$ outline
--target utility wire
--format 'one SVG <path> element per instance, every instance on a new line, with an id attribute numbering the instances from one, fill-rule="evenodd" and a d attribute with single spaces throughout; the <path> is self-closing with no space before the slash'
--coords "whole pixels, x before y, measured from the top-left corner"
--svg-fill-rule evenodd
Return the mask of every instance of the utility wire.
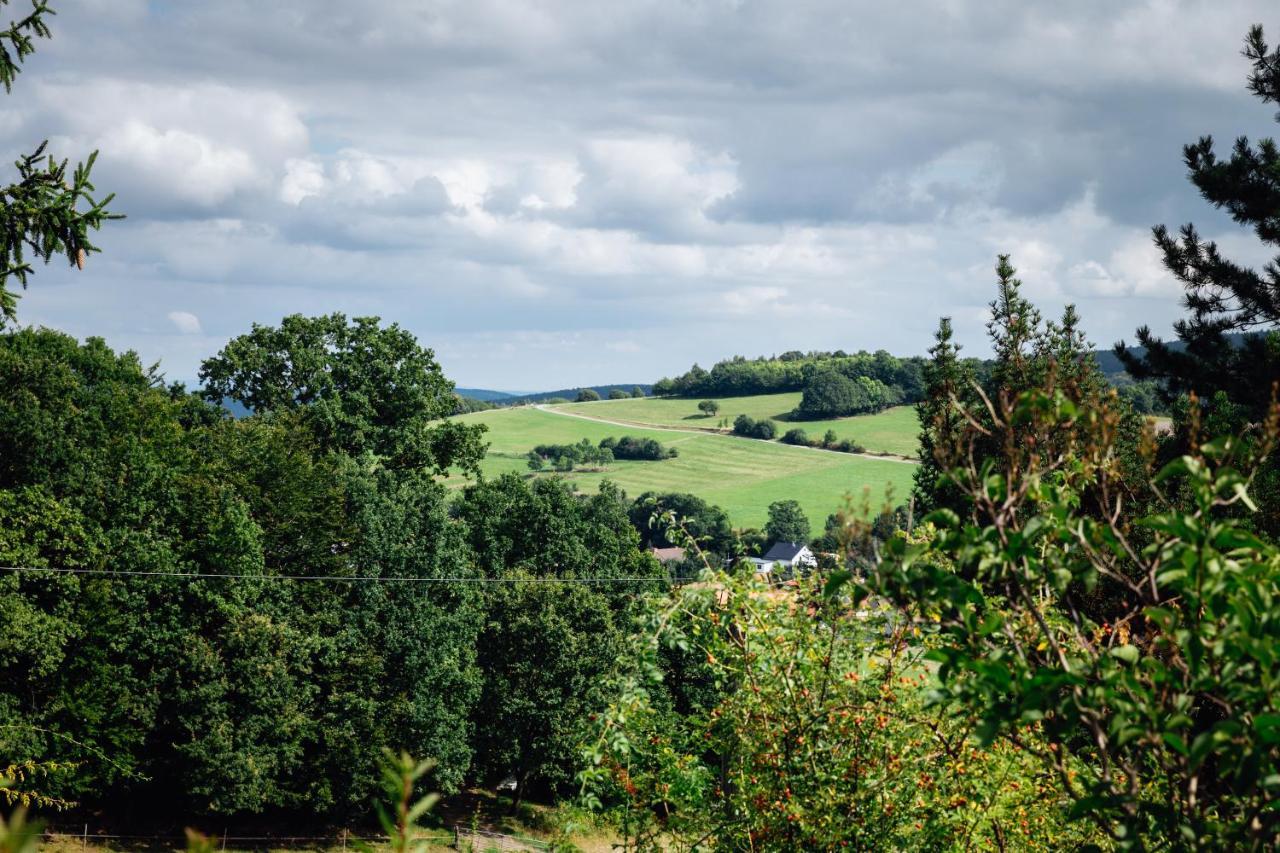
<path id="1" fill-rule="evenodd" d="M 141 577 L 248 580 L 282 580 L 328 582 L 446 583 L 629 583 L 671 581 L 670 577 L 625 576 L 617 577 L 560 577 L 556 576 L 498 577 L 361 576 L 241 574 L 227 574 L 204 572 L 176 571 L 172 572 L 83 568 L 0 566 L 0 572 L 15 573 L 37 573 L 107 577 Z"/>

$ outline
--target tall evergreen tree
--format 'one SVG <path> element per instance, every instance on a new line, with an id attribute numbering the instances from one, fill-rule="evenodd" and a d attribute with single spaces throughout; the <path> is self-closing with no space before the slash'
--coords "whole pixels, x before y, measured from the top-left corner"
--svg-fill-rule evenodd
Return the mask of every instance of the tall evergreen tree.
<path id="1" fill-rule="evenodd" d="M 913 495 L 918 508 L 925 511 L 946 507 L 956 509 L 961 505 L 961 493 L 943 477 L 949 466 L 940 453 L 945 448 L 957 446 L 965 428 L 965 419 L 955 404 L 971 395 L 972 373 L 959 357 L 960 346 L 954 343 L 952 323 L 950 317 L 942 317 L 935 335 L 936 343 L 929 351 L 930 357 L 924 368 L 925 394 L 915 406 L 920 424 L 920 464 L 914 472 Z"/>
<path id="2" fill-rule="evenodd" d="M 989 374 L 981 379 L 981 389 L 997 413 L 1022 392 L 1051 386 L 1079 405 L 1097 406 L 1108 386 L 1079 327 L 1080 318 L 1073 305 L 1067 305 L 1060 321 L 1043 322 L 1039 311 L 1022 293 L 1022 284 L 1006 253 L 997 260 L 997 296 L 991 303 L 987 329 L 994 353 Z M 946 508 L 963 513 L 969 504 L 958 488 L 943 475 L 961 460 L 954 458 L 958 449 L 971 447 L 978 464 L 990 459 L 999 471 L 1016 474 L 1006 468 L 1011 449 L 996 436 L 990 412 L 976 391 L 974 366 L 959 359 L 949 318 L 943 318 L 924 370 L 925 395 L 917 406 L 921 427 L 921 465 L 914 475 L 913 494 L 921 510 Z M 1058 439 L 1069 443 L 1073 438 L 1066 430 Z M 985 426 L 980 430 L 968 421 Z"/>
<path id="3" fill-rule="evenodd" d="M 90 195 L 96 191 L 89 177 L 97 154 L 96 150 L 68 174 L 68 161 L 45 155 L 47 141 L 41 142 L 31 154 L 21 156 L 16 163 L 18 180 L 0 189 L 0 328 L 15 321 L 18 294 L 5 287 L 12 277 L 25 289 L 33 269 L 28 255 L 48 263 L 55 254 L 65 256 L 70 264 L 82 269 L 89 254 L 100 250 L 89 240 L 89 231 L 98 229 L 104 221 L 124 217 L 106 210 L 114 195 L 97 201 Z M 0 81 L 9 92 L 25 60 L 35 52 L 35 39 L 51 37 L 47 19 L 55 14 L 46 0 L 33 0 L 29 14 L 0 31 Z M 0 0 L 0 8 L 6 7 L 10 0 Z"/>
<path id="4" fill-rule="evenodd" d="M 1221 390 L 1253 420 L 1264 412 L 1280 368 L 1280 253 L 1260 271 L 1225 258 L 1214 241 L 1204 241 L 1194 226 L 1187 223 L 1176 237 L 1162 224 L 1152 230 L 1166 267 L 1184 286 L 1184 302 L 1191 315 L 1174 325 L 1181 347 L 1159 340 L 1146 325 L 1137 330 L 1137 339 L 1146 352 L 1138 356 L 1127 351 L 1123 341 L 1116 345 L 1116 353 L 1134 377 L 1158 379 L 1169 399 L 1194 390 L 1204 400 Z M 1271 137 L 1252 145 L 1246 136 L 1238 138 L 1228 159 L 1219 159 L 1211 136 L 1206 136 L 1183 149 L 1190 180 L 1210 204 L 1228 213 L 1238 224 L 1249 227 L 1265 245 L 1280 249 L 1280 150 Z M 1280 49 L 1269 51 L 1261 26 L 1254 26 L 1246 37 L 1244 55 L 1253 65 L 1247 88 L 1265 104 L 1280 104 Z M 1262 332 L 1232 341 L 1228 334 Z"/>
<path id="5" fill-rule="evenodd" d="M 995 356 L 995 362 L 990 381 L 993 390 L 1014 392 L 1025 389 L 1032 380 L 1032 357 L 1041 333 L 1039 312 L 1021 293 L 1022 282 L 1016 278 L 1016 269 L 1010 264 L 1010 254 L 1000 254 L 996 267 L 998 282 L 997 298 L 990 303 L 991 317 L 987 325 Z"/>

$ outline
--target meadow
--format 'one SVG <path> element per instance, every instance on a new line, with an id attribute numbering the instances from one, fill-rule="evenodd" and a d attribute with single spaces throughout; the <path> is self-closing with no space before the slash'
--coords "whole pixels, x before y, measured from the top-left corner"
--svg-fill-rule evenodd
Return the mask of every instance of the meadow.
<path id="1" fill-rule="evenodd" d="M 913 406 L 899 406 L 877 414 L 840 419 L 789 422 L 786 415 L 800 404 L 801 392 L 739 397 L 715 398 L 721 409 L 714 417 L 708 417 L 698 410 L 698 399 L 658 397 L 561 404 L 554 409 L 633 424 L 716 431 L 726 416 L 730 424 L 737 415 L 745 414 L 757 420 L 770 419 L 778 422 L 779 435 L 794 427 L 803 428 L 811 439 L 820 439 L 829 428 L 840 439 L 852 439 L 872 452 L 914 457 L 918 454 L 918 422 Z"/>
<path id="2" fill-rule="evenodd" d="M 890 488 L 895 502 L 901 502 L 909 492 L 914 465 L 897 460 L 869 458 L 710 433 L 680 433 L 634 426 L 618 426 L 528 406 L 473 413 L 456 418 L 463 423 L 486 423 L 490 448 L 481 467 L 487 477 L 509 472 L 529 473 L 524 455 L 538 443 L 572 443 L 586 437 L 595 443 L 606 437 L 628 435 L 653 438 L 679 451 L 678 458 L 660 461 L 615 461 L 604 472 L 575 472 L 567 476 L 583 491 L 594 492 L 605 478 L 615 482 L 633 497 L 650 490 L 693 493 L 725 509 L 736 527 L 763 527 L 770 502 L 792 498 L 801 504 L 817 534 L 828 515 L 839 507 L 846 493 L 859 498 L 867 488 L 877 509 Z M 601 418 L 618 406 L 613 400 L 607 404 L 589 404 L 591 413 Z M 580 413 L 575 404 L 555 408 Z M 456 475 L 449 482 L 460 486 L 464 480 Z"/>

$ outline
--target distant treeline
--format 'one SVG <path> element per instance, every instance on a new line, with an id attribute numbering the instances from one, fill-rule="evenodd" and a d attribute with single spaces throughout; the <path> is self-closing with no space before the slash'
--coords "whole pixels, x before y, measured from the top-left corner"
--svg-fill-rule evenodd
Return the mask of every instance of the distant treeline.
<path id="1" fill-rule="evenodd" d="M 790 351 L 777 356 L 748 359 L 740 355 L 718 363 L 709 371 L 695 364 L 689 371 L 675 378 L 663 378 L 653 385 L 653 395 L 688 397 L 727 397 L 802 391 L 821 373 L 837 373 L 853 381 L 865 377 L 896 390 L 901 395 L 901 402 L 912 403 L 918 400 L 923 392 L 922 371 L 923 357 L 898 358 L 882 350 L 873 353 L 861 352 L 851 354 L 838 350 L 833 352 L 808 352 Z"/>
<path id="2" fill-rule="evenodd" d="M 748 358 L 739 355 L 716 363 L 709 371 L 696 364 L 685 373 L 673 378 L 663 378 L 651 386 L 653 396 L 698 397 L 733 397 L 802 391 L 807 397 L 792 414 L 792 420 L 808 420 L 871 413 L 896 405 L 917 403 L 923 395 L 922 367 L 928 359 L 918 356 L 896 357 L 885 351 L 849 353 L 838 351 L 791 351 L 775 356 Z M 1164 413 L 1154 383 L 1133 380 L 1110 350 L 1089 353 L 1105 377 L 1140 414 Z M 987 381 L 993 361 L 969 358 L 961 360 L 979 383 Z"/>
<path id="3" fill-rule="evenodd" d="M 624 384 L 593 386 L 516 396 L 480 389 L 457 389 L 454 414 L 463 414 L 503 407 L 536 404 L 558 404 L 570 402 L 586 402 L 604 399 L 619 399 L 644 398 L 651 393 L 653 386 L 645 384 Z"/>

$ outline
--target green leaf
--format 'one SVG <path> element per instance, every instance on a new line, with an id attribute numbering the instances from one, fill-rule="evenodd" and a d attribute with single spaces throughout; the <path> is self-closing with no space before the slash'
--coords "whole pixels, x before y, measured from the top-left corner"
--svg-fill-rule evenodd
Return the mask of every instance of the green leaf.
<path id="1" fill-rule="evenodd" d="M 1183 456 L 1168 463 L 1158 472 L 1154 479 L 1154 483 L 1160 483 L 1177 476 L 1184 475 L 1194 470 L 1199 470 L 1199 463 L 1191 457 L 1187 456 Z"/>
<path id="2" fill-rule="evenodd" d="M 852 580 L 852 573 L 846 570 L 837 570 L 830 574 L 824 586 L 823 593 L 824 597 L 830 598 L 837 594 L 840 590 Z"/>
<path id="3" fill-rule="evenodd" d="M 1130 664 L 1136 663 L 1139 658 L 1139 651 L 1136 646 L 1125 644 L 1126 645 L 1117 646 L 1110 649 L 1110 654 L 1114 657 Z"/>
<path id="4" fill-rule="evenodd" d="M 1272 713 L 1267 713 L 1254 716 L 1254 726 L 1259 738 L 1263 743 L 1272 744 L 1280 742 L 1280 714 Z"/>

